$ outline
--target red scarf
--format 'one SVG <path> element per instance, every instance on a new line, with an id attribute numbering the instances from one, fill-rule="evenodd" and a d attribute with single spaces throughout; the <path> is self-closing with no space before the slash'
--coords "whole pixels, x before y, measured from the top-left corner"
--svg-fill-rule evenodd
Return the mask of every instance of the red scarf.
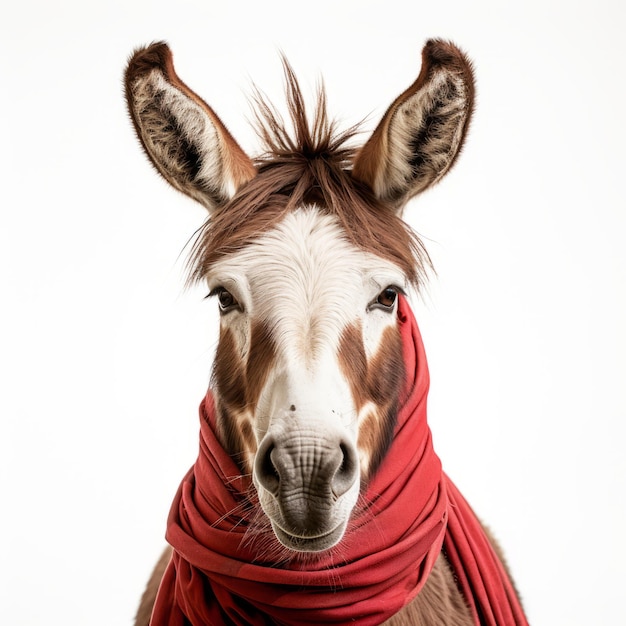
<path id="1" fill-rule="evenodd" d="M 178 626 L 347 624 L 374 625 L 384 622 L 412 600 L 421 589 L 443 547 L 478 626 L 513 626 L 528 625 L 511 583 L 472 510 L 443 471 L 434 450 L 425 412 L 429 377 L 421 336 L 407 302 L 401 297 L 398 312 L 407 378 L 407 397 L 399 413 L 394 440 L 382 464 L 370 482 L 339 546 L 302 564 L 263 560 L 267 539 L 241 541 L 257 514 L 251 501 L 250 479 L 242 477 L 238 468 L 216 439 L 213 397 L 209 391 L 201 406 L 200 456 L 182 482 L 169 515 L 166 538 L 175 550 L 160 586 L 150 626 Z"/>

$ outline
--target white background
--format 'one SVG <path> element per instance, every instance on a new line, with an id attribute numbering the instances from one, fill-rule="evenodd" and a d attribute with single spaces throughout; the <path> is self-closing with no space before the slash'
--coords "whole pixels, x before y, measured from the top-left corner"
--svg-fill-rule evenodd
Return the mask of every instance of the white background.
<path id="1" fill-rule="evenodd" d="M 282 103 L 281 49 L 289 57 L 309 94 L 323 74 L 332 112 L 347 125 L 366 117 L 370 131 L 389 103 L 417 77 L 422 44 L 433 35 L 454 40 L 474 58 L 479 102 L 464 154 L 449 177 L 408 207 L 408 220 L 426 239 L 438 273 L 415 308 L 425 338 L 432 374 L 430 421 L 444 466 L 503 543 L 533 626 L 626 624 L 623 532 L 626 527 L 624 440 L 626 353 L 626 204 L 624 200 L 625 18 L 621 1 L 439 2 L 317 0 L 313 2 L 122 1 L 82 2 L 15 2 L 0 19 L 1 50 L 0 322 L 0 623 L 8 625 L 129 625 L 147 576 L 161 549 L 166 517 L 174 491 L 197 451 L 197 406 L 207 386 L 217 323 L 203 290 L 183 290 L 185 244 L 204 218 L 203 210 L 162 183 L 142 155 L 125 112 L 120 79 L 132 48 L 160 38 L 170 41 L 180 76 L 212 105 L 248 152 L 259 148 L 247 123 L 251 80 Z"/>

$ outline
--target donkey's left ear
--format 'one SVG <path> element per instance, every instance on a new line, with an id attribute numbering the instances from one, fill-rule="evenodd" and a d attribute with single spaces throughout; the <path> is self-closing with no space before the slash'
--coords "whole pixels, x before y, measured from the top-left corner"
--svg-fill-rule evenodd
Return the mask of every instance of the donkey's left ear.
<path id="1" fill-rule="evenodd" d="M 225 204 L 239 188 L 256 176 L 256 170 L 251 160 L 238 145 L 214 111 L 178 77 L 174 69 L 171 51 L 165 43 L 159 42 L 135 52 L 129 62 L 125 75 L 126 97 L 129 111 L 138 136 L 146 153 L 158 171 L 171 185 L 199 202 L 211 211 Z"/>
<path id="2" fill-rule="evenodd" d="M 422 67 L 418 79 L 393 102 L 369 140 L 357 154 L 353 167 L 353 176 L 368 185 L 378 198 L 401 210 L 409 199 L 440 180 L 454 163 L 462 147 L 469 125 L 474 103 L 474 81 L 471 63 L 457 47 L 450 43 L 439 40 L 429 40 L 422 51 Z"/>

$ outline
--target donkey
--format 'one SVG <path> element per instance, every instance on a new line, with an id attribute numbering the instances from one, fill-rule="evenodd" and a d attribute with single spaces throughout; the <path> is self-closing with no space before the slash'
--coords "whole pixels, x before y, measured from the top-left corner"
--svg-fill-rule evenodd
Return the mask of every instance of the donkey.
<path id="1" fill-rule="evenodd" d="M 328 115 L 323 87 L 311 118 L 292 67 L 284 58 L 290 126 L 257 90 L 257 126 L 265 151 L 255 160 L 247 156 L 211 107 L 177 77 L 168 45 L 160 42 L 136 51 L 129 61 L 125 81 L 127 104 L 136 133 L 151 163 L 170 184 L 206 207 L 210 217 L 198 233 L 190 259 L 190 280 L 205 282 L 220 311 L 220 331 L 210 389 L 200 408 L 200 453 L 177 493 L 167 524 L 168 547 L 153 573 L 139 607 L 135 625 L 230 624 L 365 624 L 416 625 L 527 624 L 499 550 L 440 466 L 426 421 L 427 367 L 422 342 L 405 294 L 423 284 L 431 262 L 420 240 L 401 217 L 407 201 L 439 181 L 455 163 L 466 137 L 475 100 L 472 64 L 453 43 L 432 39 L 423 48 L 420 76 L 391 105 L 370 138 L 359 148 L 353 146 L 358 127 L 339 133 Z"/>

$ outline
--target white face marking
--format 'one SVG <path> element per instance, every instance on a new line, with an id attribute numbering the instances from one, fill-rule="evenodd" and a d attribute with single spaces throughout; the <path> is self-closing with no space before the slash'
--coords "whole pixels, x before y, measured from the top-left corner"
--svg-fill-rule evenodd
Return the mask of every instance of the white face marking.
<path id="1" fill-rule="evenodd" d="M 378 309 L 369 310 L 368 306 L 389 284 L 406 289 L 406 277 L 395 264 L 356 248 L 343 237 L 340 227 L 332 217 L 320 213 L 313 206 L 289 213 L 280 224 L 243 250 L 226 257 L 213 267 L 208 279 L 210 289 L 220 286 L 228 290 L 242 306 L 244 312 L 232 311 L 221 317 L 221 323 L 233 332 L 237 340 L 239 357 L 248 355 L 251 321 L 263 321 L 272 331 L 278 354 L 278 361 L 265 387 L 259 409 L 259 423 L 255 424 L 259 438 L 263 436 L 270 416 L 293 405 L 319 402 L 320 395 L 325 405 L 336 404 L 340 415 L 352 402 L 343 396 L 347 388 L 338 372 L 337 353 L 341 333 L 347 325 L 360 322 L 367 356 L 375 353 L 384 329 L 395 324 L 395 316 Z"/>
<path id="2" fill-rule="evenodd" d="M 393 263 L 357 248 L 346 240 L 334 218 L 320 213 L 315 207 L 308 207 L 289 213 L 276 227 L 242 250 L 224 258 L 213 267 L 208 279 L 210 290 L 219 286 L 228 290 L 238 301 L 242 310 L 232 310 L 221 316 L 221 324 L 230 330 L 235 340 L 239 358 L 244 359 L 248 356 L 252 324 L 262 321 L 271 332 L 275 343 L 276 357 L 261 392 L 254 414 L 249 416 L 258 446 L 265 437 L 280 440 L 306 440 L 313 428 L 324 446 L 324 438 L 349 443 L 357 450 L 359 418 L 349 384 L 337 358 L 341 335 L 347 326 L 356 324 L 362 328 L 365 351 L 368 356 L 376 352 L 385 329 L 396 324 L 395 306 L 391 312 L 369 306 L 385 288 L 392 284 L 404 290 L 407 278 Z M 330 515 L 335 525 L 345 524 L 358 496 L 360 484 L 358 476 L 351 488 L 337 498 Z M 268 493 L 254 475 L 262 506 L 272 521 L 279 515 L 275 494 Z M 367 469 L 368 457 L 359 451 L 362 471 Z"/>

